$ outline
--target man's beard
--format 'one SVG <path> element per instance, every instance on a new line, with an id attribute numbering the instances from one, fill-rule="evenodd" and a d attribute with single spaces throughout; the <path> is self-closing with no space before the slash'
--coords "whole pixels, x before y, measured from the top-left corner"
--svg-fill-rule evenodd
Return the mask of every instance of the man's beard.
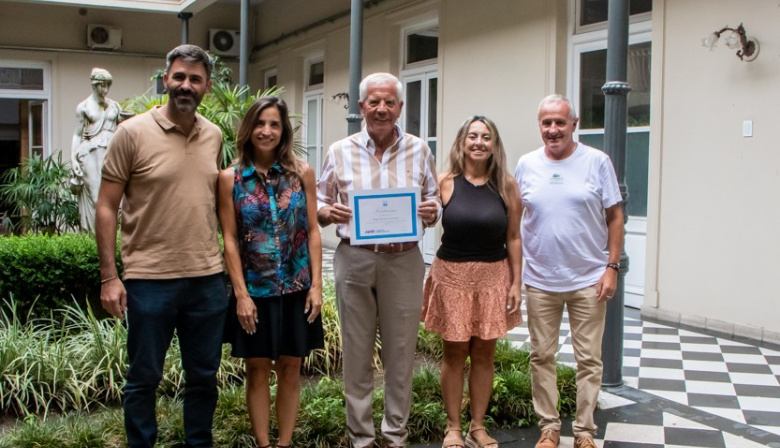
<path id="1" fill-rule="evenodd" d="M 178 89 L 170 93 L 170 99 L 177 111 L 184 114 L 189 114 L 195 112 L 202 99 L 196 96 L 195 92 Z M 184 97 L 189 97 L 190 101 L 178 101 L 178 99 Z"/>

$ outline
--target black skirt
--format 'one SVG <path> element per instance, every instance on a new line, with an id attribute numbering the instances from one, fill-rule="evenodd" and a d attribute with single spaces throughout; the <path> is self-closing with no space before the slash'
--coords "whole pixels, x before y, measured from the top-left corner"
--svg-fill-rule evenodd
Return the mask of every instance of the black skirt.
<path id="1" fill-rule="evenodd" d="M 239 358 L 269 358 L 277 361 L 280 356 L 306 357 L 311 350 L 324 347 L 322 320 L 320 314 L 310 325 L 307 321 L 308 313 L 304 313 L 308 290 L 272 297 L 252 298 L 258 313 L 258 320 L 255 333 L 250 335 L 243 329 L 238 321 L 235 296 L 231 293 L 225 329 L 224 342 L 232 344 L 231 356 Z"/>

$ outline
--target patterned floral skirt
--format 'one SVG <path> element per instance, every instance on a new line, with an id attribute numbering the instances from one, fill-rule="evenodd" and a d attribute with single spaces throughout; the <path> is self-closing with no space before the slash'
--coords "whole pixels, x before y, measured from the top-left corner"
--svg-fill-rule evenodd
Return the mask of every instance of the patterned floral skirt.
<path id="1" fill-rule="evenodd" d="M 475 337 L 485 340 L 495 339 L 506 336 L 508 330 L 522 323 L 522 314 L 520 310 L 511 315 L 506 312 L 506 300 L 511 281 L 511 271 L 508 259 L 495 262 L 450 262 L 435 257 L 424 287 L 422 319 L 426 330 L 438 333 L 446 341 L 465 342 Z"/>

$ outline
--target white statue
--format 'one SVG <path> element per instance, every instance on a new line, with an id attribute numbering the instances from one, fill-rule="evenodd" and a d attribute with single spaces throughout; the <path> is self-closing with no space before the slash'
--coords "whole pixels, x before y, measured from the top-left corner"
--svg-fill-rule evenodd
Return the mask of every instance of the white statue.
<path id="1" fill-rule="evenodd" d="M 93 68 L 90 76 L 93 93 L 78 105 L 76 110 L 78 123 L 72 140 L 71 163 L 73 177 L 71 181 L 71 189 L 78 199 L 82 230 L 94 231 L 95 223 L 95 209 L 101 178 L 101 171 L 108 144 L 119 122 L 124 118 L 119 103 L 106 97 L 112 83 L 112 77 L 108 71 L 100 68 Z"/>

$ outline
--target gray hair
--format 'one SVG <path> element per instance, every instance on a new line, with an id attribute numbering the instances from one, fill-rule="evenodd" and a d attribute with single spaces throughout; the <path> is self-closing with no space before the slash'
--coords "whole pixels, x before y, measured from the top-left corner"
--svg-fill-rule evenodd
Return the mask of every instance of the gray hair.
<path id="1" fill-rule="evenodd" d="M 169 73 L 172 65 L 175 60 L 181 58 L 183 61 L 193 63 L 201 63 L 203 64 L 207 74 L 207 79 L 211 78 L 213 66 L 213 62 L 208 53 L 198 46 L 189 44 L 185 44 L 176 47 L 167 54 L 166 59 L 166 72 Z"/>
<path id="2" fill-rule="evenodd" d="M 576 119 L 577 117 L 576 111 L 574 106 L 569 99 L 562 95 L 558 94 L 551 94 L 542 99 L 539 105 L 538 113 L 540 113 L 543 107 L 548 104 L 562 103 L 568 106 L 569 110 L 569 118 L 572 120 Z"/>
<path id="3" fill-rule="evenodd" d="M 380 72 L 378 73 L 374 73 L 367 76 L 362 80 L 359 86 L 359 101 L 365 101 L 367 94 L 368 88 L 370 85 L 374 85 L 386 82 L 394 83 L 396 87 L 396 93 L 399 100 L 402 100 L 403 96 L 403 85 L 397 77 L 389 73 L 384 73 Z"/>

